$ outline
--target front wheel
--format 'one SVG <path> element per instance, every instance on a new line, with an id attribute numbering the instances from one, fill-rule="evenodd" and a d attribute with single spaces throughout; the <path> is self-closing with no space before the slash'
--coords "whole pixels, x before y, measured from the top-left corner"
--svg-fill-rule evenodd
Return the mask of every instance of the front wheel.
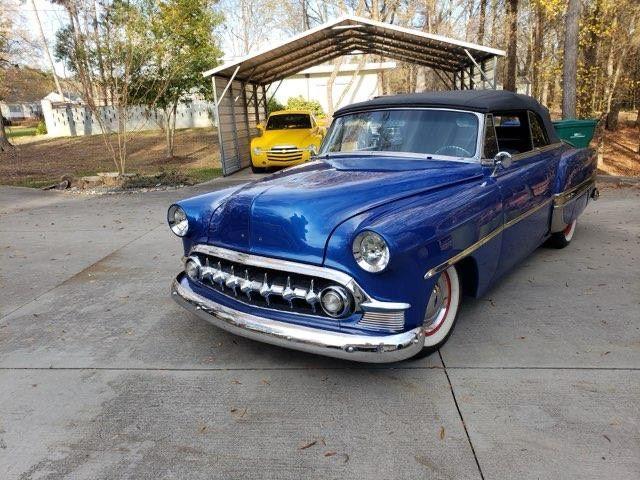
<path id="1" fill-rule="evenodd" d="M 267 170 L 265 168 L 257 167 L 252 163 L 251 164 L 251 169 L 253 173 L 263 173 Z"/>
<path id="2" fill-rule="evenodd" d="M 413 358 L 423 358 L 435 352 L 447 341 L 453 330 L 457 318 L 457 314 L 461 299 L 461 288 L 459 276 L 455 267 L 451 266 L 441 273 L 435 285 L 430 293 L 425 313 L 423 326 L 425 334 L 425 344 L 423 349 Z"/>
<path id="3" fill-rule="evenodd" d="M 554 248 L 560 249 L 564 248 L 569 245 L 574 235 L 577 222 L 577 220 L 573 220 L 570 224 L 567 225 L 563 231 L 554 233 L 550 236 L 547 242 L 547 245 Z"/>

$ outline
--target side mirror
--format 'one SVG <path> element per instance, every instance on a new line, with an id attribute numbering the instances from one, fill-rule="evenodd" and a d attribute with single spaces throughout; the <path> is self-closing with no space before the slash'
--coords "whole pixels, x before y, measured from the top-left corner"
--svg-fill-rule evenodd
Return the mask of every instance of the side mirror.
<path id="1" fill-rule="evenodd" d="M 262 135 L 264 133 L 265 129 L 265 128 L 264 124 L 260 123 L 259 122 L 256 126 L 257 129 L 259 133 L 259 135 Z"/>
<path id="2" fill-rule="evenodd" d="M 500 151 L 495 155 L 493 163 L 496 169 L 499 168 L 506 169 L 510 167 L 512 163 L 512 155 L 508 152 L 504 151 Z"/>

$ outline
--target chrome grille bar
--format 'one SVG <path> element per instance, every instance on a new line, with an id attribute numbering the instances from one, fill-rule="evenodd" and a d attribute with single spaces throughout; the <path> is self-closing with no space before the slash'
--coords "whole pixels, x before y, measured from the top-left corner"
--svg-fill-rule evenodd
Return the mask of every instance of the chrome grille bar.
<path id="1" fill-rule="evenodd" d="M 364 328 L 375 329 L 380 329 L 396 331 L 400 331 L 404 329 L 404 325 L 405 319 L 403 310 L 397 310 L 399 311 L 381 312 L 372 312 L 374 311 L 365 312 L 358 324 Z"/>

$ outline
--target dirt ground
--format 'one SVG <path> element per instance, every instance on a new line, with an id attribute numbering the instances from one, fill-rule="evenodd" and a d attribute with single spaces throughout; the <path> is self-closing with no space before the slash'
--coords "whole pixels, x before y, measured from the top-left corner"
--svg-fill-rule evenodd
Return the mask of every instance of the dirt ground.
<path id="1" fill-rule="evenodd" d="M 603 156 L 603 162 L 599 166 L 600 170 L 611 175 L 630 176 L 640 176 L 640 127 L 635 125 L 635 114 L 624 112 L 620 118 L 620 128 L 615 132 L 605 132 L 605 136 Z"/>
<path id="2" fill-rule="evenodd" d="M 37 186 L 41 183 L 45 183 L 58 180 L 64 175 L 85 176 L 101 172 L 116 171 L 116 167 L 101 135 L 96 136 L 47 139 L 41 140 L 36 137 L 22 137 L 14 140 L 15 148 L 10 151 L 0 153 L 0 183 L 12 185 Z M 220 167 L 217 135 L 215 129 L 185 129 L 176 132 L 175 147 L 175 157 L 170 159 L 166 158 L 164 137 L 162 132 L 141 132 L 133 135 L 128 147 L 129 153 L 127 171 L 132 173 L 153 174 L 164 171 L 180 170 L 182 172 L 193 170 L 215 169 Z"/>

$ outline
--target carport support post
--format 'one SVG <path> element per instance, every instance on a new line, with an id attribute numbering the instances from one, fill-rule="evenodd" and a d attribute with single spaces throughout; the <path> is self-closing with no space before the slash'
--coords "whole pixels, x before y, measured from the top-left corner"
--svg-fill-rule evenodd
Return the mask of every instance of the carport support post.
<path id="1" fill-rule="evenodd" d="M 492 67 L 493 73 L 493 88 L 494 90 L 497 89 L 497 57 L 495 56 L 493 56 L 493 63 Z"/>
<path id="2" fill-rule="evenodd" d="M 216 124 L 218 135 L 219 146 L 221 166 L 223 171 L 223 175 L 225 175 L 225 155 L 221 127 L 220 123 L 219 108 L 217 94 L 216 78 L 214 74 L 211 78 L 212 78 L 212 83 L 214 103 L 214 116 Z"/>
<path id="3" fill-rule="evenodd" d="M 228 85 L 229 95 L 229 101 L 231 112 L 233 127 L 232 131 L 233 135 L 234 145 L 236 157 L 236 160 L 240 166 L 241 163 L 240 152 L 239 148 L 237 130 L 237 124 L 234 105 L 233 90 L 232 82 L 233 84 L 233 79 L 231 79 Z"/>
<path id="4" fill-rule="evenodd" d="M 265 122 L 268 117 L 268 107 L 267 94 L 266 89 L 264 83 L 262 86 L 262 91 L 264 107 L 265 120 Z"/>
<path id="5" fill-rule="evenodd" d="M 243 112 L 245 120 L 246 131 L 249 138 L 251 137 L 251 135 L 249 131 L 249 120 L 248 105 L 247 101 L 246 88 L 247 86 L 245 82 L 242 82 L 242 90 L 243 108 Z"/>
<path id="6" fill-rule="evenodd" d="M 258 98 L 258 89 L 256 84 L 252 84 L 253 92 L 254 109 L 256 125 L 260 123 L 259 105 Z"/>

